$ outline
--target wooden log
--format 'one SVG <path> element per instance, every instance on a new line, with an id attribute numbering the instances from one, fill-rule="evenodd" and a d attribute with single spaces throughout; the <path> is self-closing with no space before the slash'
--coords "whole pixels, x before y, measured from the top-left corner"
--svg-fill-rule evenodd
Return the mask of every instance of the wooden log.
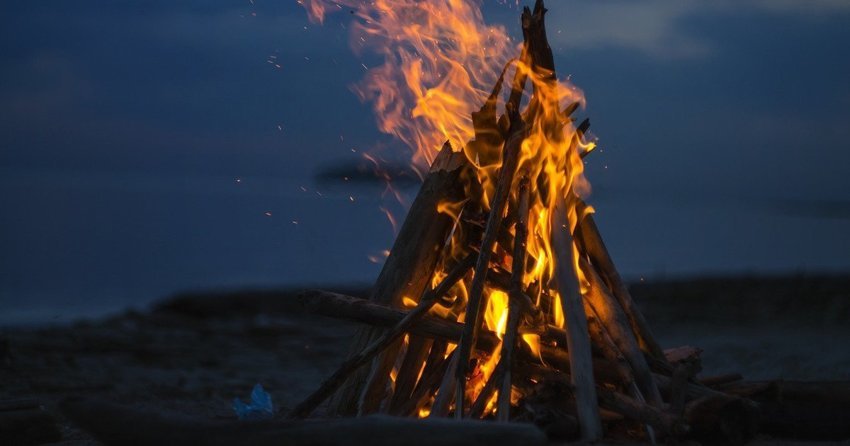
<path id="1" fill-rule="evenodd" d="M 651 426 L 666 434 L 679 435 L 689 432 L 689 427 L 685 421 L 680 417 L 676 417 L 659 409 L 646 404 L 614 391 L 600 387 L 598 390 L 600 403 L 603 407 L 621 414 L 629 418 Z"/>
<path id="2" fill-rule="evenodd" d="M 479 317 L 482 295 L 487 273 L 492 248 L 498 234 L 519 159 L 521 145 L 526 136 L 526 126 L 520 115 L 519 106 L 527 79 L 527 72 L 518 68 L 513 79 L 512 90 L 506 105 L 506 114 L 510 122 L 502 153 L 502 164 L 499 180 L 491 204 L 491 208 L 481 246 L 481 253 L 471 288 L 465 318 L 467 325 L 458 347 L 460 351 L 457 371 L 456 404 L 461 409 L 456 411 L 456 417 L 462 417 L 466 376 L 468 372 L 470 355 L 479 327 Z M 539 20 L 530 21 L 526 8 L 521 18 L 524 42 L 521 58 L 521 62 L 527 65 L 535 64 L 532 40 L 540 40 L 539 32 L 538 25 L 542 28 L 543 11 L 541 2 Z M 542 29 L 542 40 L 545 44 L 545 29 Z"/>
<path id="3" fill-rule="evenodd" d="M 670 412 L 675 415 L 680 416 L 684 413 L 685 405 L 687 398 L 687 387 L 688 383 L 698 370 L 698 364 L 691 361 L 682 361 L 676 365 L 671 379 L 670 400 L 669 399 Z"/>
<path id="4" fill-rule="evenodd" d="M 452 217 L 437 211 L 437 204 L 448 201 L 458 202 L 463 198 L 465 177 L 470 165 L 463 153 L 454 152 L 447 143 L 433 162 L 431 168 L 410 208 L 391 251 L 376 282 L 371 298 L 375 303 L 400 307 L 403 296 L 420 296 L 431 279 L 439 254 L 454 224 Z M 386 387 L 380 379 L 374 380 L 372 386 L 364 392 L 364 384 L 369 375 L 369 370 L 363 369 L 357 371 L 333 397 L 329 409 L 332 414 L 349 415 L 357 411 L 357 401 L 362 392 L 365 405 L 361 406 L 362 412 L 372 412 L 386 393 Z M 400 344 L 399 342 L 377 357 L 372 369 L 378 377 L 388 376 Z M 383 330 L 375 327 L 367 327 L 358 332 L 350 350 L 352 355 L 356 354 L 380 336 Z"/>
<path id="5" fill-rule="evenodd" d="M 423 375 L 412 395 L 398 410 L 397 415 L 405 416 L 418 415 L 417 411 L 431 398 L 437 393 L 444 378 L 454 355 L 449 353 L 449 356 L 444 358 L 429 358 L 428 363 L 428 368 L 423 371 Z M 434 341 L 436 345 L 444 341 Z"/>
<path id="6" fill-rule="evenodd" d="M 607 359 L 618 376 L 621 383 L 626 386 L 635 381 L 631 368 L 626 359 L 619 350 L 608 332 L 593 309 L 585 299 L 585 311 L 588 316 L 588 328 L 594 350 Z"/>
<path id="7" fill-rule="evenodd" d="M 509 293 L 509 300 L 508 317 L 498 367 L 499 374 L 496 421 L 508 422 L 510 418 L 512 375 L 512 370 L 514 366 L 514 349 L 518 341 L 517 337 L 524 297 L 523 292 L 523 277 L 525 272 L 527 249 L 528 226 L 530 201 L 529 179 L 525 176 L 520 180 L 518 192 L 519 198 L 517 209 L 517 222 L 515 228 L 511 283 L 511 289 Z"/>
<path id="8" fill-rule="evenodd" d="M 468 418 L 473 419 L 479 419 L 483 416 L 487 406 L 487 404 L 492 398 L 493 393 L 496 391 L 498 383 L 500 380 L 501 373 L 497 364 L 496 369 L 488 379 L 469 409 Z"/>
<path id="9" fill-rule="evenodd" d="M 310 290 L 302 293 L 299 297 L 301 304 L 307 311 L 321 315 L 384 327 L 392 327 L 405 317 L 406 311 L 389 308 L 375 304 L 368 300 L 331 292 L 318 290 Z M 411 323 L 409 331 L 418 335 L 443 340 L 457 344 L 464 326 L 460 323 L 425 315 Z M 570 356 L 562 344 L 556 347 L 541 345 L 542 360 L 555 366 L 562 371 L 570 372 Z M 485 352 L 492 352 L 501 342 L 493 331 L 482 330 L 479 336 L 478 348 Z M 613 380 L 617 377 L 610 362 L 597 358 L 593 365 L 595 373 Z M 525 362 L 540 362 L 541 358 L 521 349 L 521 360 Z M 669 379 L 660 375 L 656 375 L 661 379 Z"/>
<path id="10" fill-rule="evenodd" d="M 341 294 L 319 290 L 309 290 L 298 296 L 306 311 L 326 316 L 358 322 L 380 327 L 392 327 L 404 318 L 408 312 L 379 305 L 367 300 Z M 412 322 L 409 328 L 410 333 L 448 341 L 452 343 L 457 343 L 461 336 L 464 324 L 427 315 L 425 315 Z M 491 351 L 501 342 L 493 331 L 481 330 L 479 337 L 479 347 L 486 351 Z"/>
<path id="11" fill-rule="evenodd" d="M 700 360 L 700 356 L 703 350 L 697 347 L 686 345 L 677 347 L 669 348 L 662 351 L 666 362 L 672 365 L 673 364 L 681 362 L 691 362 L 699 364 Z"/>
<path id="12" fill-rule="evenodd" d="M 596 386 L 594 382 L 591 347 L 588 331 L 587 317 L 584 308 L 573 261 L 573 243 L 567 216 L 567 209 L 565 199 L 560 193 L 553 210 L 552 239 L 554 248 L 556 281 L 561 299 L 567 332 L 567 345 L 570 362 L 572 384 L 574 388 L 582 440 L 590 442 L 599 440 L 602 436 L 602 429 L 597 404 Z"/>
<path id="13" fill-rule="evenodd" d="M 410 398 L 418 379 L 420 371 L 428 358 L 433 340 L 416 335 L 411 335 L 405 355 L 396 377 L 394 390 L 389 406 L 389 413 L 397 413 L 405 402 Z M 417 306 L 425 306 L 429 311 L 438 300 L 442 300 L 455 284 L 465 276 L 475 263 L 476 258 L 475 254 L 469 254 L 463 259 L 457 263 L 437 287 L 424 295 Z"/>
<path id="14" fill-rule="evenodd" d="M 699 382 L 704 385 L 711 387 L 715 387 L 737 382 L 742 381 L 744 377 L 739 373 L 732 373 L 728 374 L 724 374 L 697 378 Z"/>
<path id="15" fill-rule="evenodd" d="M 440 382 L 447 366 L 447 361 L 446 354 L 448 343 L 443 340 L 433 340 L 431 348 L 425 362 L 420 378 L 408 399 L 400 403 L 399 407 L 391 409 L 390 414 L 395 415 L 407 416 L 412 415 L 431 397 L 435 394 L 439 387 Z"/>
<path id="16" fill-rule="evenodd" d="M 91 434 L 104 445 L 154 446 L 171 445 L 227 446 L 233 445 L 272 446 L 282 445 L 303 446 L 334 446 L 342 444 L 367 444 L 371 446 L 397 446 L 402 438 L 405 445 L 412 446 L 454 445 L 459 446 L 546 445 L 546 436 L 532 424 L 514 423 L 490 423 L 478 421 L 460 421 L 433 419 L 425 420 L 384 416 L 371 416 L 360 418 L 337 418 L 316 420 L 262 421 L 226 421 L 191 418 L 182 414 L 145 411 L 91 399 L 69 399 L 60 404 L 62 411 L 74 423 Z"/>
<path id="17" fill-rule="evenodd" d="M 573 260 L 573 243 L 571 229 L 567 220 L 567 204 L 564 195 L 572 191 L 562 191 L 558 196 L 552 213 L 553 217 L 551 225 L 555 259 L 555 278 L 564 312 L 567 328 L 567 342 L 570 359 L 572 384 L 574 388 L 582 440 L 595 441 L 601 438 L 602 431 L 597 404 L 596 393 L 592 368 L 591 349 L 586 317 L 583 307 Z M 528 45 L 533 68 L 543 82 L 556 83 L 554 59 L 546 34 L 545 25 L 545 8 L 542 0 L 536 0 L 533 11 L 526 7 L 522 16 L 523 29 L 528 36 Z M 539 94 L 535 94 L 528 113 L 532 121 L 539 104 L 535 105 L 535 101 L 541 100 Z M 560 130 L 555 122 L 552 131 Z M 557 98 L 547 98 L 551 101 L 557 101 Z"/>
<path id="18" fill-rule="evenodd" d="M 590 285 L 585 299 L 593 308 L 596 314 L 600 317 L 602 324 L 631 366 L 634 375 L 635 381 L 644 397 L 651 404 L 656 407 L 661 407 L 663 403 L 656 384 L 653 380 L 649 366 L 630 327 L 628 320 L 617 300 L 612 296 L 592 265 L 588 263 L 586 259 L 580 257 L 579 265 Z"/>
<path id="19" fill-rule="evenodd" d="M 592 214 L 587 214 L 580 221 L 576 228 L 575 234 L 584 250 L 584 254 L 588 256 L 593 265 L 599 270 L 600 274 L 627 316 L 631 328 L 643 351 L 659 360 L 664 361 L 664 356 L 662 350 L 652 334 L 648 324 L 637 306 L 634 302 L 624 282 L 620 276 L 603 241 Z"/>
<path id="20" fill-rule="evenodd" d="M 708 396 L 729 396 L 724 393 L 694 382 L 688 382 L 686 389 L 686 398 L 690 400 Z M 670 377 L 657 373 L 653 373 L 652 376 L 658 386 L 660 391 L 670 395 L 672 390 L 672 380 Z"/>
<path id="21" fill-rule="evenodd" d="M 474 153 L 483 166 L 492 163 L 492 152 L 497 151 L 496 147 L 504 141 L 498 131 L 498 124 L 496 118 L 496 106 L 499 94 L 501 90 L 505 74 L 510 63 L 510 61 L 503 69 L 489 96 L 479 111 L 471 113 L 475 132 L 475 139 L 467 144 L 463 151 Z M 410 396 L 415 386 L 418 375 L 426 359 L 431 345 L 431 341 L 417 336 L 411 336 L 403 360 L 396 377 L 392 398 L 389 404 L 389 411 L 393 413 L 399 410 L 401 406 Z M 464 234 L 465 242 L 478 238 L 469 236 L 472 234 Z M 477 210 L 479 206 L 478 201 L 473 201 L 471 208 Z M 367 385 L 367 389 L 373 386 L 371 382 Z"/>
<path id="22" fill-rule="evenodd" d="M 471 267 L 475 257 L 470 255 L 453 268 L 437 287 L 427 293 L 415 307 L 394 324 L 390 330 L 386 331 L 377 339 L 361 351 L 346 360 L 331 377 L 325 380 L 317 390 L 300 403 L 296 407 L 289 415 L 290 418 L 301 418 L 307 416 L 360 367 L 365 364 L 376 355 L 396 341 L 425 315 L 441 297 L 445 295 Z M 309 305 L 317 305 L 319 301 L 331 302 L 325 305 L 331 308 L 337 308 L 341 305 L 352 305 L 351 301 L 333 293 L 326 295 L 329 299 L 321 300 L 314 296 L 321 296 L 320 292 L 308 292 L 301 295 L 302 303 Z"/>
<path id="23" fill-rule="evenodd" d="M 450 406 L 455 396 L 454 387 L 456 383 L 455 375 L 458 359 L 456 348 L 451 354 L 451 358 L 441 382 L 428 418 L 437 418 L 449 416 Z"/>
<path id="24" fill-rule="evenodd" d="M 389 402 L 388 410 L 382 410 L 382 412 L 394 413 L 398 411 L 403 403 L 409 400 L 415 387 L 425 361 L 429 355 L 433 340 L 428 338 L 416 335 L 410 335 L 408 346 L 400 367 L 396 376 L 392 397 Z"/>

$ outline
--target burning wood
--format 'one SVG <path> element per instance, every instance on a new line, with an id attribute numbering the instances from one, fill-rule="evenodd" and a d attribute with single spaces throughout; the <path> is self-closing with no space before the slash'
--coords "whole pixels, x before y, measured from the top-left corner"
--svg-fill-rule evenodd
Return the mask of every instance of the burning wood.
<path id="1" fill-rule="evenodd" d="M 744 399 L 707 388 L 694 379 L 697 364 L 686 359 L 669 363 L 620 277 L 582 195 L 585 188 L 582 158 L 595 147 L 584 139 L 590 123 L 587 119 L 573 127 L 573 116 L 581 100 L 571 88 L 557 81 L 553 56 L 546 37 L 543 1 L 538 0 L 533 9 L 525 8 L 521 18 L 524 41 L 519 57 L 511 62 L 515 71 L 502 115 L 497 106 L 507 66 L 481 108 L 471 116 L 474 137 L 456 152 L 448 141 L 436 157 L 379 276 L 370 301 L 320 291 L 306 292 L 301 299 L 311 311 L 367 323 L 353 344 L 351 356 L 319 388 L 294 408 L 289 417 L 306 417 L 333 394 L 329 413 L 363 415 L 378 412 L 418 417 L 493 418 L 501 422 L 542 419 L 540 413 L 552 413 L 562 429 L 589 441 L 599 440 L 615 422 L 654 440 L 654 435 L 681 436 L 689 431 L 689 422 L 701 423 L 702 401 L 748 404 Z M 528 84 L 532 91 L 522 108 Z M 405 302 L 416 303 L 407 312 Z"/>

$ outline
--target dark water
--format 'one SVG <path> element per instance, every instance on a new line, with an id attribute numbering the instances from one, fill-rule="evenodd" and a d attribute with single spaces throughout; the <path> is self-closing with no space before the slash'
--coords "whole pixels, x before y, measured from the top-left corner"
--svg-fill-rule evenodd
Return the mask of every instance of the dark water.
<path id="1" fill-rule="evenodd" d="M 394 229 L 379 207 L 386 204 L 379 188 L 344 184 L 316 189 L 306 172 L 304 180 L 211 178 L 107 176 L 56 174 L 48 176 L 13 171 L 0 177 L 2 218 L 0 234 L 0 323 L 52 321 L 115 311 L 131 306 L 141 308 L 153 301 L 180 290 L 277 286 L 310 283 L 370 283 L 380 270 L 381 251 L 391 246 Z M 659 279 L 699 275 L 815 271 L 850 271 L 850 221 L 843 214 L 817 213 L 808 207 L 761 199 L 725 199 L 668 192 L 608 191 L 601 189 L 591 199 L 598 211 L 597 221 L 623 274 L 631 279 Z"/>

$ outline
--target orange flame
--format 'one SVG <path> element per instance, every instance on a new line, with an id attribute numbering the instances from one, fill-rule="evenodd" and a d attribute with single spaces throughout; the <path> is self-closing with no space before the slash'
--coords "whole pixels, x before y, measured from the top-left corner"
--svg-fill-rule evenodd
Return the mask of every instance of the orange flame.
<path id="1" fill-rule="evenodd" d="M 577 207 L 578 199 L 590 193 L 590 186 L 584 175 L 581 154 L 593 150 L 596 143 L 585 141 L 569 116 L 578 106 L 586 104 L 583 93 L 566 80 L 557 80 L 551 72 L 514 59 L 522 50 L 501 26 L 485 24 L 478 1 L 464 0 L 335 0 L 300 0 L 313 21 L 321 23 L 328 12 L 339 9 L 351 10 L 356 24 L 350 29 L 354 51 L 369 50 L 384 58 L 381 65 L 369 68 L 365 78 L 353 88 L 359 98 L 372 102 L 379 129 L 403 141 L 412 150 L 412 163 L 421 169 L 429 165 L 446 141 L 464 152 L 475 167 L 476 181 L 482 187 L 465 201 L 457 203 L 440 203 L 438 211 L 448 214 L 457 222 L 462 220 L 467 201 L 480 204 L 478 212 L 487 211 L 499 178 L 500 156 L 486 151 L 501 150 L 503 135 L 476 135 L 475 112 L 490 98 L 495 109 L 504 93 L 491 96 L 491 88 L 501 77 L 510 62 L 514 72 L 526 76 L 534 93 L 525 97 L 526 108 L 522 115 L 528 133 L 521 145 L 516 181 L 523 177 L 529 180 L 532 196 L 528 219 L 527 262 L 521 274 L 523 289 L 535 290 L 530 299 L 542 308 L 545 302 L 547 324 L 564 327 L 564 316 L 558 291 L 553 286 L 555 259 L 551 236 L 557 201 L 566 202 L 566 225 L 571 233 L 584 214 L 592 212 L 590 207 Z M 483 324 L 501 340 L 505 334 L 509 296 L 505 291 L 487 286 L 484 293 Z M 479 375 L 470 380 L 468 398 L 475 399 L 498 364 L 500 350 L 498 346 L 479 363 Z M 499 247 L 491 263 L 505 271 L 511 270 L 511 245 Z M 430 310 L 432 315 L 464 321 L 466 312 L 437 305 Z M 468 247 L 456 229 L 449 242 L 453 257 L 461 258 Z M 521 344 L 540 357 L 540 336 L 523 333 Z M 465 306 L 468 282 L 461 280 L 448 295 Z M 448 274 L 440 266 L 432 278 L 432 287 Z M 487 412 L 494 410 L 496 392 L 488 398 Z M 582 289 L 587 288 L 581 270 L 576 265 Z M 483 139 L 494 137 L 496 141 L 488 150 Z M 431 409 L 422 406 L 418 411 L 419 416 L 426 416 Z M 512 389 L 511 400 L 515 401 L 520 397 L 518 389 Z M 500 121 L 501 133 L 508 131 Z M 416 304 L 410 298 L 406 305 Z"/>

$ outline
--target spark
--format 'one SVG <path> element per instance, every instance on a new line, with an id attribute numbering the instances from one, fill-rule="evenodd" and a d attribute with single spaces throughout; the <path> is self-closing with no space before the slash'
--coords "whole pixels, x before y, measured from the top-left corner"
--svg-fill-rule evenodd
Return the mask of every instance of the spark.
<path id="1" fill-rule="evenodd" d="M 272 212 L 270 211 L 265 211 L 264 214 L 265 216 L 270 217 L 272 216 Z"/>

